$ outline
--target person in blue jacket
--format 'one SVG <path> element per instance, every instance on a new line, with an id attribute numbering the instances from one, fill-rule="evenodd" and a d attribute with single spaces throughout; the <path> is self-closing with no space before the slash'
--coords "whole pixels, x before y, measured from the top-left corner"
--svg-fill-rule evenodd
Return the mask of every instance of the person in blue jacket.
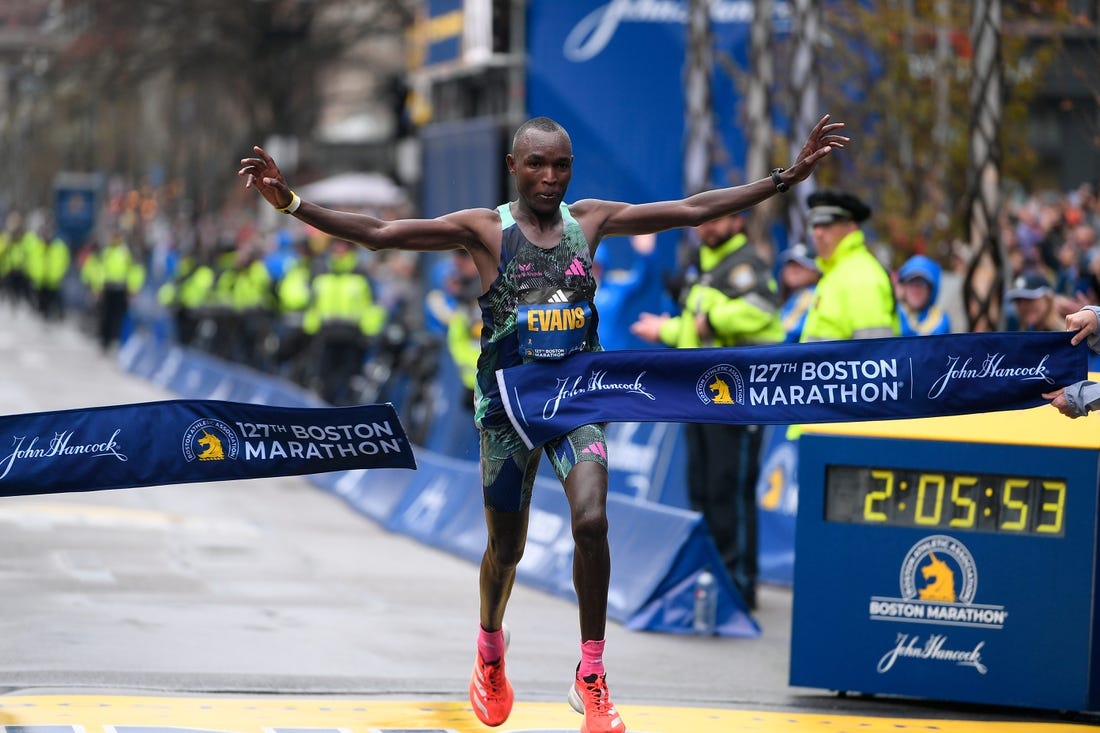
<path id="1" fill-rule="evenodd" d="M 901 336 L 914 336 L 947 334 L 951 332 L 950 318 L 946 312 L 937 305 L 942 270 L 936 262 L 925 256 L 917 254 L 911 257 L 902 265 L 898 272 L 899 290 L 899 307 L 901 318 Z"/>
<path id="2" fill-rule="evenodd" d="M 781 255 L 781 267 L 779 273 L 780 293 L 784 300 L 780 313 L 780 318 L 786 335 L 785 342 L 796 343 L 800 341 L 806 317 L 815 295 L 817 282 L 821 279 L 821 269 L 817 262 L 815 252 L 804 243 L 799 242 L 787 248 Z"/>

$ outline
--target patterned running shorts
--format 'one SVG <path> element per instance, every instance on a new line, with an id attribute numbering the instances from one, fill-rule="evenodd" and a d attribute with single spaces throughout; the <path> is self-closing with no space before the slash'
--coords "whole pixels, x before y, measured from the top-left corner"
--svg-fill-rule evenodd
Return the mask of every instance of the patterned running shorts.
<path id="1" fill-rule="evenodd" d="M 528 507 L 541 455 L 538 448 L 528 449 L 512 425 L 496 428 L 480 428 L 480 463 L 485 507 L 498 512 L 516 512 Z M 572 468 L 580 462 L 594 461 L 607 468 L 607 454 L 605 433 L 603 424 L 592 424 L 582 426 L 542 446 L 563 486 Z"/>

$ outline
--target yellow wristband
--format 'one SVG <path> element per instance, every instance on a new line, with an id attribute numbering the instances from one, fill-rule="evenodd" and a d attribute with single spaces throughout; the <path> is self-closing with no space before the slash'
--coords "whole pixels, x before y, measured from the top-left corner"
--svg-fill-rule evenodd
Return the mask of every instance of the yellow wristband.
<path id="1" fill-rule="evenodd" d="M 301 199 L 292 189 L 290 192 L 292 197 L 290 203 L 285 207 L 276 209 L 276 210 L 285 214 L 293 214 L 299 207 L 301 203 Z"/>

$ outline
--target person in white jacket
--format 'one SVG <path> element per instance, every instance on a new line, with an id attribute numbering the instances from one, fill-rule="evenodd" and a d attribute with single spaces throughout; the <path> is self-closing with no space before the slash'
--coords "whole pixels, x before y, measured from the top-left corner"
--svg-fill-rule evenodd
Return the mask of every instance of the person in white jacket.
<path id="1" fill-rule="evenodd" d="M 1051 400 L 1052 405 L 1067 417 L 1074 418 L 1085 416 L 1089 411 L 1100 409 L 1100 383 L 1090 380 L 1083 380 L 1042 396 Z M 1089 305 L 1076 312 L 1066 316 L 1066 331 L 1076 331 L 1070 342 L 1076 345 L 1087 339 L 1088 346 L 1096 353 L 1100 353 L 1100 306 Z"/>

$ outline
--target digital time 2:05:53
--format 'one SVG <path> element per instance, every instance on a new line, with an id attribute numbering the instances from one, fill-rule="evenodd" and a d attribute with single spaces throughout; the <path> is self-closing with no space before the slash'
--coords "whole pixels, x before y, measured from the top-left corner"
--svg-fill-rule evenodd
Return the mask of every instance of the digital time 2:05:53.
<path id="1" fill-rule="evenodd" d="M 825 520 L 837 522 L 920 527 L 948 530 L 1001 532 L 1046 536 L 1063 536 L 1067 485 L 1064 478 L 856 466 L 831 465 L 826 467 Z"/>

